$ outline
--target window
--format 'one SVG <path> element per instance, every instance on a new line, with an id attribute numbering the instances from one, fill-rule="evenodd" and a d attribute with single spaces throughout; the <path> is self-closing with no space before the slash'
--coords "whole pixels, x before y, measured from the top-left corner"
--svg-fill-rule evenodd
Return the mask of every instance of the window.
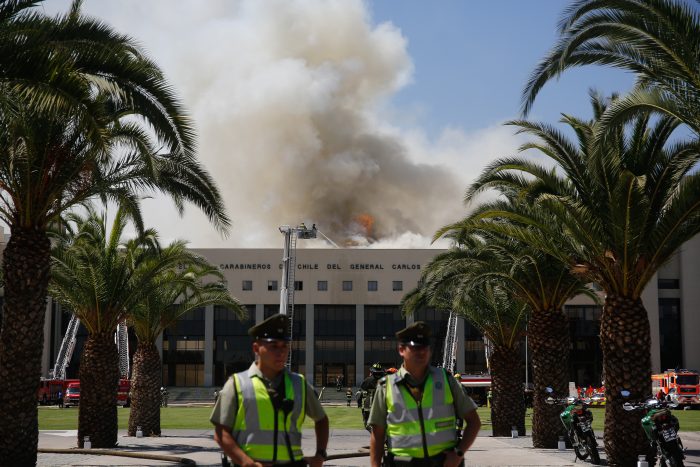
<path id="1" fill-rule="evenodd" d="M 245 291 L 252 291 L 253 289 L 253 284 L 252 280 L 243 280 L 242 283 L 242 290 Z"/>
<path id="2" fill-rule="evenodd" d="M 278 281 L 276 280 L 268 280 L 267 287 L 268 287 L 268 291 L 277 291 L 278 289 Z"/>
<path id="3" fill-rule="evenodd" d="M 377 291 L 378 289 L 378 282 L 376 281 L 368 281 L 367 285 L 368 289 L 368 291 Z"/>
<path id="4" fill-rule="evenodd" d="M 663 279 L 659 278 L 658 281 L 658 288 L 661 289 L 679 289 L 680 287 L 680 283 L 679 279 Z"/>
<path id="5" fill-rule="evenodd" d="M 402 291 L 403 289 L 403 282 L 401 281 L 393 281 L 392 284 L 392 290 L 395 291 Z"/>
<path id="6" fill-rule="evenodd" d="M 322 280 L 324 281 L 320 280 L 317 283 L 317 290 L 320 291 L 327 291 L 328 289 L 328 281 Z"/>
<path id="7" fill-rule="evenodd" d="M 303 281 L 294 281 L 294 287 L 295 291 L 302 291 L 303 289 Z"/>
<path id="8" fill-rule="evenodd" d="M 345 291 L 351 291 L 353 290 L 353 286 L 352 281 L 342 281 L 342 290 Z"/>

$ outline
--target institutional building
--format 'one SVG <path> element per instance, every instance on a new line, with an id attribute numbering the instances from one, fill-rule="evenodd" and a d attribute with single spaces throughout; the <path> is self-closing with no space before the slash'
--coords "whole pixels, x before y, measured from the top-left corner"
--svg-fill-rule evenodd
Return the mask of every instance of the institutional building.
<path id="1" fill-rule="evenodd" d="M 403 295 L 417 286 L 426 263 L 442 250 L 428 249 L 353 249 L 298 249 L 296 257 L 295 299 L 292 352 L 292 366 L 319 387 L 333 385 L 341 377 L 344 386 L 356 386 L 367 376 L 369 365 L 378 362 L 386 366 L 399 366 L 400 360 L 396 349 L 395 332 L 416 320 L 427 321 L 436 337 L 433 352 L 434 363 L 442 362 L 442 348 L 447 328 L 447 314 L 429 308 L 413 316 L 402 316 L 400 305 Z M 245 368 L 252 362 L 251 342 L 246 330 L 252 325 L 279 311 L 282 251 L 278 249 L 195 249 L 199 253 L 220 268 L 231 292 L 249 311 L 248 319 L 240 320 L 226 308 L 212 306 L 189 313 L 174 327 L 165 331 L 158 345 L 162 351 L 164 384 L 170 386 L 221 386 L 230 374 Z M 696 238 L 684 246 L 681 253 L 659 271 L 658 276 L 645 290 L 643 297 L 651 321 L 653 370 L 676 366 L 700 368 L 700 341 L 694 334 L 700 327 L 700 287 L 696 287 L 700 274 L 700 239 Z M 602 364 L 598 335 L 601 307 L 585 297 L 576 297 L 566 305 L 572 339 L 570 371 L 572 380 L 581 385 L 599 384 Z M 482 336 L 460 318 L 457 331 L 456 371 L 477 373 L 487 370 Z M 44 339 L 44 374 L 48 376 L 70 317 L 49 300 Z M 81 331 L 68 374 L 75 377 L 85 333 Z M 136 343 L 132 338 L 130 347 L 133 353 Z"/>

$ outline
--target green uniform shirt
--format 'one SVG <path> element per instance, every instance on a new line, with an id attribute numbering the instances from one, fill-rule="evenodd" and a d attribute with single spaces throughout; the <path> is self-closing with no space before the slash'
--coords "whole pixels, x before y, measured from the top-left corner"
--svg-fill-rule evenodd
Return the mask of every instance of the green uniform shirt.
<path id="1" fill-rule="evenodd" d="M 387 416 L 386 395 L 386 383 L 384 381 L 377 386 L 367 424 L 386 428 L 387 424 L 386 420 Z M 460 384 L 453 377 L 449 377 L 448 379 L 454 402 L 455 414 L 458 417 L 464 419 L 468 413 L 476 409 L 477 407 L 473 400 L 465 394 Z M 416 381 L 406 370 L 403 366 L 398 371 L 400 376 L 413 386 L 419 386 L 424 381 Z M 426 372 L 426 379 L 429 372 Z"/>
<path id="2" fill-rule="evenodd" d="M 233 378 L 230 377 L 220 392 L 209 420 L 214 424 L 219 424 L 230 428 L 233 426 L 238 407 L 236 403 L 236 396 L 233 382 Z M 314 421 L 318 421 L 326 417 L 326 414 L 317 398 L 314 390 L 307 381 L 305 411 L 305 415 Z M 281 382 L 282 372 L 272 381 L 267 380 L 263 375 L 257 365 L 254 362 L 247 371 L 250 377 L 258 376 L 269 386 L 275 387 Z"/>

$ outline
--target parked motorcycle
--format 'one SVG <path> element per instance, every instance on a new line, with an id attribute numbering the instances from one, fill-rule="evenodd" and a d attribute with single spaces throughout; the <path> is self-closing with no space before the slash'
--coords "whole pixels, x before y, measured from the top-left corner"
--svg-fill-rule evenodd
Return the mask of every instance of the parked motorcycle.
<path id="1" fill-rule="evenodd" d="M 685 457 L 683 443 L 678 435 L 679 421 L 672 413 L 670 409 L 678 406 L 676 402 L 660 401 L 652 397 L 641 403 L 624 402 L 623 407 L 626 411 L 642 410 L 643 416 L 641 420 L 642 426 L 652 448 L 652 452 L 656 454 L 661 467 L 682 467 Z M 629 397 L 630 391 L 624 390 L 620 392 L 623 397 Z M 648 460 L 651 467 L 655 464 L 653 457 Z"/>
<path id="2" fill-rule="evenodd" d="M 560 398 L 556 398 L 552 397 L 553 389 L 548 386 L 545 391 L 551 395 L 546 399 L 546 403 L 551 404 L 559 404 L 567 406 L 559 416 L 565 428 L 577 458 L 584 460 L 590 457 L 590 462 L 595 465 L 600 465 L 601 461 L 598 449 L 597 441 L 592 426 L 593 416 L 588 407 L 589 400 L 572 397 Z"/>

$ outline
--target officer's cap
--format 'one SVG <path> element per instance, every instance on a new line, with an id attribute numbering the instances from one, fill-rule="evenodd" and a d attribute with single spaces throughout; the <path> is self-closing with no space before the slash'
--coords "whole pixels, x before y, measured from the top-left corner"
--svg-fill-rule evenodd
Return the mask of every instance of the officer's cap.
<path id="1" fill-rule="evenodd" d="M 289 328 L 289 319 L 287 315 L 280 314 L 278 313 L 266 319 L 260 323 L 248 329 L 248 334 L 256 340 L 261 340 L 269 342 L 276 340 L 283 340 L 288 341 L 290 340 L 287 332 Z"/>
<path id="2" fill-rule="evenodd" d="M 397 332 L 396 336 L 400 344 L 414 346 L 421 346 L 430 345 L 431 335 L 430 327 L 424 321 L 419 321 Z"/>

